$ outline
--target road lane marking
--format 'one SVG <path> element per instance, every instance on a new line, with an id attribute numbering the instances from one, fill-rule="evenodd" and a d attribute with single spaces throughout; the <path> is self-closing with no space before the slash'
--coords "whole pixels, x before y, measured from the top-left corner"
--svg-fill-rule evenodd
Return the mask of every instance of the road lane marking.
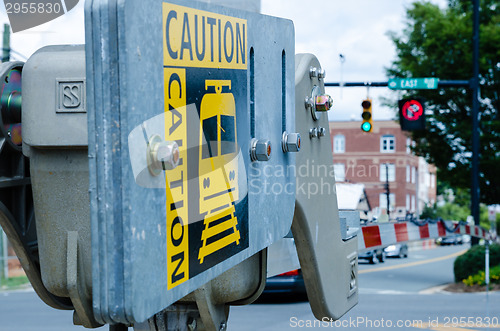
<path id="1" fill-rule="evenodd" d="M 474 331 L 480 331 L 486 329 L 496 329 L 500 328 L 500 325 L 494 325 L 489 327 L 483 326 L 475 326 L 474 329 L 463 327 L 459 327 L 449 326 L 445 324 L 439 324 L 436 326 L 431 325 L 428 323 L 421 326 L 416 325 L 411 327 L 415 328 L 428 330 L 441 331 L 469 331 L 467 330 Z"/>
<path id="2" fill-rule="evenodd" d="M 464 248 L 464 250 L 448 255 L 440 257 L 427 260 L 401 264 L 399 265 L 391 266 L 376 268 L 368 270 L 364 270 L 358 271 L 358 274 L 362 274 L 367 273 L 384 271 L 397 269 L 409 267 L 425 264 L 441 261 L 445 260 L 462 255 L 463 254 L 468 250 Z"/>
<path id="3" fill-rule="evenodd" d="M 458 327 L 448 326 L 443 324 L 439 324 L 436 326 L 430 326 L 429 324 L 425 325 L 425 324 L 421 326 L 423 327 L 415 326 L 412 327 L 422 329 L 428 330 L 441 331 L 478 331 L 480 330 Z"/>

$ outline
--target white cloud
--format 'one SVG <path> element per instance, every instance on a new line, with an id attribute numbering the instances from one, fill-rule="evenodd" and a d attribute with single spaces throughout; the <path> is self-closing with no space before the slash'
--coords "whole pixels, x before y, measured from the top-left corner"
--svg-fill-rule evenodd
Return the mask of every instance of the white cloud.
<path id="1" fill-rule="evenodd" d="M 387 35 L 387 31 L 399 31 L 403 29 L 406 9 L 414 1 L 410 0 L 363 0 L 341 1 L 311 0 L 307 1 L 299 0 L 262 0 L 262 12 L 269 15 L 287 18 L 294 21 L 296 33 L 296 52 L 305 52 L 315 54 L 327 73 L 326 82 L 339 82 L 341 69 L 339 54 L 345 55 L 345 61 L 342 69 L 344 81 L 355 82 L 366 82 L 387 81 L 384 68 L 389 66 L 395 58 L 395 47 Z M 360 120 L 361 110 L 361 102 L 367 95 L 367 88 L 343 88 L 342 92 L 337 88 L 330 88 L 326 91 L 331 94 L 335 101 L 334 109 L 329 113 L 330 120 Z M 380 105 L 380 96 L 397 99 L 397 92 L 392 92 L 385 88 L 370 88 L 369 94 L 373 99 L 373 115 L 375 120 L 392 119 L 395 114 L 394 110 Z M 444 7 L 447 0 L 432 0 L 432 2 Z"/>

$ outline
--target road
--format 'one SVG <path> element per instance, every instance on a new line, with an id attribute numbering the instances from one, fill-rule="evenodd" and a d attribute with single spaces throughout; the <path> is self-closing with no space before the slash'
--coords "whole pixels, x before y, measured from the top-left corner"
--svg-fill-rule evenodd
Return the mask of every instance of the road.
<path id="1" fill-rule="evenodd" d="M 411 251 L 408 258 L 404 259 L 392 258 L 387 258 L 383 264 L 371 265 L 360 260 L 359 267 L 359 285 L 361 294 L 375 293 L 376 294 L 415 294 L 437 286 L 454 282 L 453 269 L 453 264 L 456 257 L 467 250 L 469 246 L 464 245 L 462 246 L 452 246 L 436 247 L 433 249 Z"/>
<path id="2" fill-rule="evenodd" d="M 441 285 L 453 282 L 453 264 L 455 257 L 466 250 L 468 246 L 449 246 L 426 250 L 412 251 L 408 259 L 388 259 L 384 264 L 372 265 L 361 262 L 359 266 L 359 303 L 338 322 L 329 323 L 316 321 L 307 302 L 299 301 L 289 297 L 274 298 L 273 300 L 260 301 L 253 305 L 231 308 L 228 326 L 230 330 L 248 331 L 255 330 L 279 330 L 345 328 L 360 330 L 388 329 L 395 330 L 419 329 L 438 330 L 485 330 L 476 327 L 481 320 L 486 325 L 487 316 L 500 318 L 500 293 L 490 293 L 487 303 L 485 293 L 472 293 L 459 294 L 440 291 Z M 475 322 L 474 327 L 460 328 L 444 328 L 456 322 L 460 323 L 460 318 L 473 318 Z M 500 330 L 500 321 L 496 321 L 494 329 Z M 416 327 L 408 326 L 404 327 L 404 323 L 414 323 Z M 402 323 L 403 327 L 398 328 L 397 323 Z"/>
<path id="3" fill-rule="evenodd" d="M 407 327 L 397 328 L 397 323 L 409 323 L 420 321 L 415 329 L 441 330 L 445 326 L 451 326 L 456 318 L 474 318 L 475 323 L 481 321 L 485 324 L 487 316 L 500 318 L 500 293 L 490 293 L 487 304 L 485 294 L 452 294 L 439 292 L 437 286 L 454 281 L 452 267 L 455 256 L 465 250 L 466 246 L 455 246 L 410 252 L 409 259 L 388 259 L 386 263 L 375 265 L 359 264 L 359 304 L 337 322 L 319 324 L 314 318 L 308 303 L 291 297 L 276 297 L 247 306 L 231 307 L 228 329 L 242 331 L 265 330 L 322 329 L 342 326 L 359 330 L 388 329 L 408 329 Z M 0 331 L 50 331 L 84 330 L 82 327 L 72 326 L 72 312 L 54 310 L 44 305 L 34 292 L 20 292 L 0 293 Z M 466 328 L 449 328 L 445 330 L 485 330 L 474 326 Z M 104 327 L 96 330 L 108 330 Z M 426 326 L 430 321 L 433 326 Z M 500 330 L 499 324 L 495 329 Z"/>

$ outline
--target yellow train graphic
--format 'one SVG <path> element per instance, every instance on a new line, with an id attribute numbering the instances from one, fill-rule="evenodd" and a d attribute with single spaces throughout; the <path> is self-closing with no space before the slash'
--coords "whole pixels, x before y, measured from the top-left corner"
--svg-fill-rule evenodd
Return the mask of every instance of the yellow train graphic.
<path id="1" fill-rule="evenodd" d="M 238 200 L 238 155 L 235 100 L 232 93 L 222 93 L 224 86 L 231 90 L 231 80 L 205 80 L 205 90 L 215 89 L 215 93 L 206 93 L 201 101 L 200 112 L 199 186 L 200 196 L 199 204 L 200 208 L 200 214 L 204 216 L 204 226 L 201 238 L 202 244 L 197 257 L 202 265 L 206 257 L 233 243 L 240 245 L 240 233 L 237 227 L 238 221 L 236 216 L 234 203 Z"/>

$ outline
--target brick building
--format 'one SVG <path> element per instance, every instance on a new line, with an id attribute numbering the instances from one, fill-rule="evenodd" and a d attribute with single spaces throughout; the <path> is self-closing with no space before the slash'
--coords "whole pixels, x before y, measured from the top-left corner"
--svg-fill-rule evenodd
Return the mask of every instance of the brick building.
<path id="1" fill-rule="evenodd" d="M 426 204 L 433 204 L 436 200 L 436 168 L 428 163 L 422 158 L 416 156 L 410 151 L 411 140 L 395 121 L 375 121 L 372 133 L 361 132 L 359 121 L 352 121 L 348 122 L 330 122 L 330 135 L 332 140 L 335 175 L 338 182 L 364 183 L 367 196 L 374 216 L 386 214 L 387 206 L 387 197 L 385 187 L 387 178 L 390 190 L 389 199 L 391 219 L 398 217 L 403 217 L 408 213 L 413 213 L 418 215 Z"/>

